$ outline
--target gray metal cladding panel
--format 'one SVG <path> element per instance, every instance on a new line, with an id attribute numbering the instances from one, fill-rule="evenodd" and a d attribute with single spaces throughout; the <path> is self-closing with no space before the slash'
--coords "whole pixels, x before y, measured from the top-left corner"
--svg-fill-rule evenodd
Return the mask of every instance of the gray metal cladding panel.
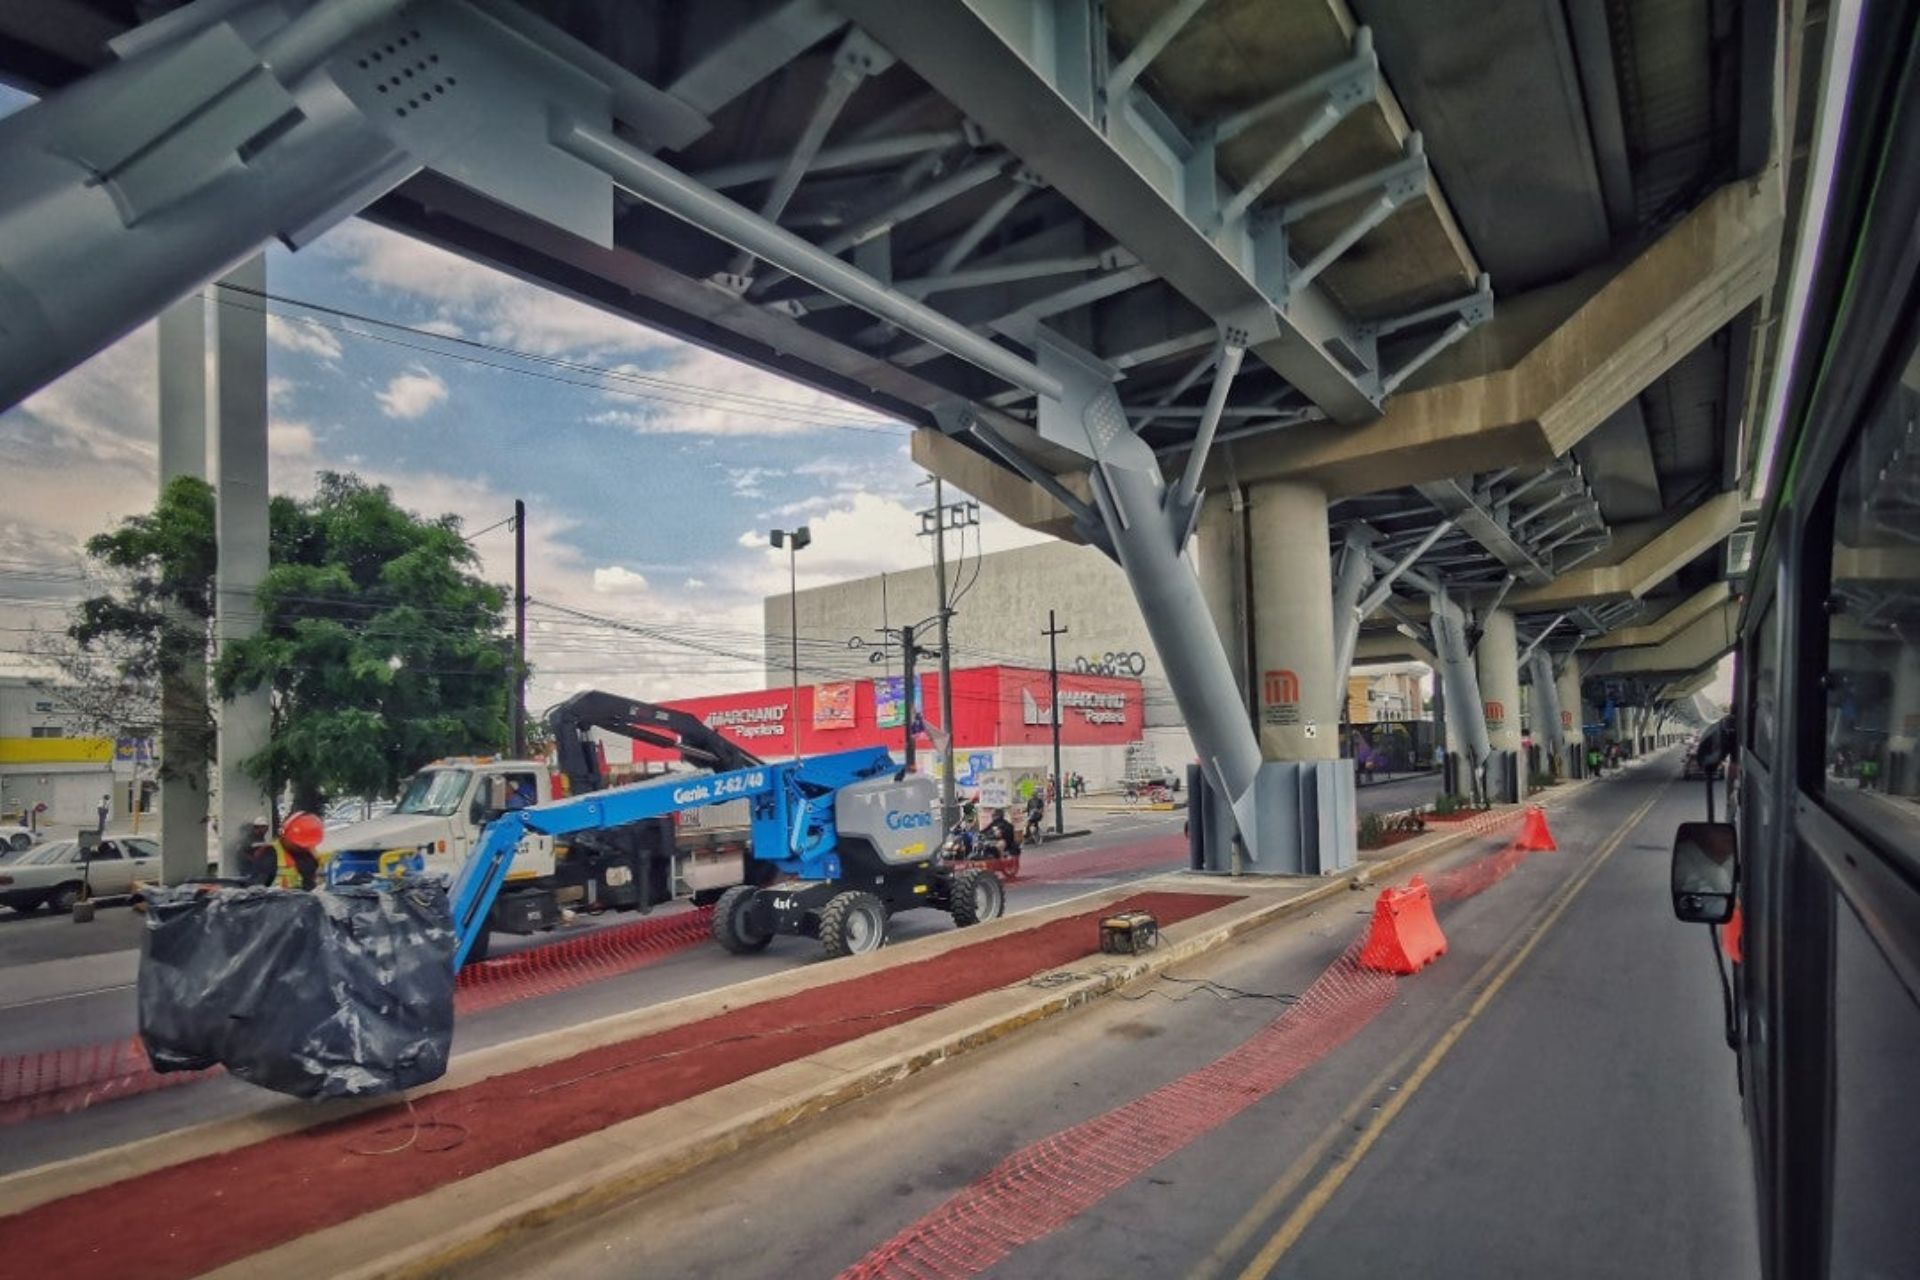
<path id="1" fill-rule="evenodd" d="M 859 837 L 870 842 L 885 863 L 900 864 L 923 860 L 940 841 L 941 833 L 933 812 L 938 800 L 935 782 L 924 776 L 911 776 L 898 781 L 888 778 L 875 779 L 842 788 L 835 800 L 835 822 L 841 837 Z"/>

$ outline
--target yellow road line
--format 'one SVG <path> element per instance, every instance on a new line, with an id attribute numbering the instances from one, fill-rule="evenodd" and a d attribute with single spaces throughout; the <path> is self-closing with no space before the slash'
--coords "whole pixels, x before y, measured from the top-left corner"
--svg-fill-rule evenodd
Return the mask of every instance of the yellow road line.
<path id="1" fill-rule="evenodd" d="M 1630 832 L 1645 818 L 1667 789 L 1665 783 L 1613 833 L 1580 874 L 1559 893 L 1555 905 L 1470 1006 L 1433 1045 L 1413 1073 L 1379 1110 L 1352 1149 L 1308 1192 L 1259 1253 L 1240 1274 L 1239 1280 L 1264 1280 L 1322 1210 L 1390 1124 L 1505 985 Z M 1294 1168 L 1289 1169 L 1275 1189 L 1299 1180 Z M 1269 1193 L 1256 1208 L 1265 1208 L 1285 1196 Z M 1361 1101 L 1376 1095 L 1378 1078 L 1370 1084 Z M 1316 1145 L 1324 1151 L 1327 1139 Z"/>

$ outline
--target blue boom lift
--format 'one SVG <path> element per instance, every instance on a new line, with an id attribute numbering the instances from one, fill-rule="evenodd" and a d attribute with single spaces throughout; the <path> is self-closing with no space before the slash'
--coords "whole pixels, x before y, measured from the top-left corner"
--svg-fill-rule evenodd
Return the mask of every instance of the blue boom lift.
<path id="1" fill-rule="evenodd" d="M 646 741 L 681 747 L 683 756 L 739 765 L 710 773 L 676 775 L 512 810 L 504 793 L 488 799 L 494 816 L 449 891 L 457 939 L 456 965 L 464 963 L 483 934 L 519 844 L 528 833 L 591 838 L 666 819 L 675 812 L 746 799 L 751 812 L 750 882 L 729 888 L 714 903 L 713 935 L 722 946 L 737 955 L 762 950 L 777 933 L 817 938 L 828 956 L 864 953 L 882 945 L 892 913 L 925 906 L 948 912 L 960 927 L 1000 916 L 1004 907 L 1004 888 L 989 870 L 943 862 L 932 780 L 904 772 L 884 749 L 871 748 L 769 765 L 741 751 L 686 713 L 595 693 L 609 704 L 575 716 Z M 563 772 L 577 773 L 562 749 Z"/>

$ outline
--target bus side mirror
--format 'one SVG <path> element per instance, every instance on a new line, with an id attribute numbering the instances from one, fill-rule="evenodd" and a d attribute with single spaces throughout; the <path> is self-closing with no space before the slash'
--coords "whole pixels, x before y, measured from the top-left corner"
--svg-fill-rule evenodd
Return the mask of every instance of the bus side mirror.
<path id="1" fill-rule="evenodd" d="M 1733 824 L 1713 822 L 1688 822 L 1677 827 L 1672 849 L 1671 888 L 1675 916 L 1685 923 L 1725 924 L 1733 914 L 1738 862 L 1738 835 Z"/>

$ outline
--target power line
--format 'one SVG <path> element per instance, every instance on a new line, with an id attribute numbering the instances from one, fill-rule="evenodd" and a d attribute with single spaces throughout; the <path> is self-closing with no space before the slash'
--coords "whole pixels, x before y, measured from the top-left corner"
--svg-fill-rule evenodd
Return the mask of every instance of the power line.
<path id="1" fill-rule="evenodd" d="M 222 284 L 219 287 L 419 337 L 425 342 L 409 342 L 384 334 L 319 320 L 311 316 L 291 316 L 235 298 L 203 294 L 210 302 L 259 314 L 277 315 L 334 332 L 501 371 L 625 397 L 685 407 L 718 409 L 795 424 L 897 437 L 911 427 L 868 426 L 829 418 L 802 402 L 777 400 L 742 392 L 731 392 L 589 363 L 563 359 L 434 332 L 341 309 Z M 512 359 L 541 364 L 598 379 L 586 381 L 445 349 L 440 343 L 450 343 Z"/>

